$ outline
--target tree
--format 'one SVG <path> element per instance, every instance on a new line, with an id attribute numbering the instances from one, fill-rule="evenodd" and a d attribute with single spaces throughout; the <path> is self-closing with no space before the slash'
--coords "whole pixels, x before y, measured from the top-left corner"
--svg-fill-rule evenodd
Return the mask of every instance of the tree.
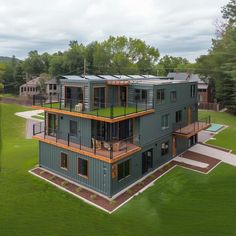
<path id="1" fill-rule="evenodd" d="M 180 66 L 186 66 L 190 64 L 188 60 L 184 58 L 180 57 L 176 57 L 165 55 L 167 56 L 162 57 L 159 62 L 156 68 L 158 75 L 167 76 L 169 72 L 174 72 L 181 68 Z"/>
<path id="2" fill-rule="evenodd" d="M 46 58 L 45 60 L 46 55 L 43 56 L 45 57 L 40 56 L 36 50 L 32 51 L 30 51 L 27 58 L 25 59 L 23 63 L 23 67 L 25 72 L 31 75 L 35 75 L 38 76 L 41 74 L 39 73 L 47 72 L 47 65 L 46 67 L 45 62 Z"/>

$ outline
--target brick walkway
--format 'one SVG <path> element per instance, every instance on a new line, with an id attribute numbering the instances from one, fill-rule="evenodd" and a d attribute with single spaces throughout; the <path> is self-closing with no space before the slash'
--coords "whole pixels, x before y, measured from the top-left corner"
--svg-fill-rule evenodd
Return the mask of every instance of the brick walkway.
<path id="1" fill-rule="evenodd" d="M 210 172 L 216 166 L 220 163 L 220 160 L 215 159 L 208 156 L 203 155 L 189 151 L 188 151 L 183 154 L 184 158 L 198 162 L 207 163 L 206 168 L 201 167 L 192 165 L 185 163 L 179 162 L 174 159 L 159 169 L 156 170 L 140 181 L 112 200 L 95 193 L 72 181 L 56 175 L 51 172 L 44 169 L 38 167 L 30 171 L 30 173 L 38 177 L 75 196 L 81 199 L 87 203 L 92 205 L 109 213 L 112 213 L 120 207 L 130 200 L 136 195 L 143 191 L 150 186 L 161 177 L 174 168 L 174 167 L 179 166 L 202 173 L 206 174 Z"/>

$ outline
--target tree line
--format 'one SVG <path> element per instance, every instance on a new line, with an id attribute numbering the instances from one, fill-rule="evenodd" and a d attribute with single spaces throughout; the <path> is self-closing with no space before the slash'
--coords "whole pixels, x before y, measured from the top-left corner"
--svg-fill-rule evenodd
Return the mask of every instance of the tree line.
<path id="1" fill-rule="evenodd" d="M 0 61 L 0 89 L 4 86 L 4 91 L 17 93 L 20 85 L 26 82 L 26 75 L 34 76 L 38 76 L 43 73 L 48 75 L 52 78 L 60 75 L 79 74 L 83 74 L 85 69 L 87 74 L 148 74 L 165 76 L 170 72 L 177 72 L 198 73 L 203 79 L 208 81 L 215 90 L 215 97 L 217 101 L 222 103 L 235 113 L 236 111 L 236 0 L 231 0 L 228 4 L 222 8 L 222 15 L 223 23 L 218 27 L 216 37 L 212 41 L 212 45 L 207 54 L 197 58 L 195 63 L 190 63 L 187 59 L 180 57 L 175 57 L 166 55 L 161 58 L 158 48 L 149 45 L 143 40 L 132 38 L 128 38 L 124 36 L 111 37 L 101 42 L 95 41 L 85 45 L 76 41 L 71 41 L 67 50 L 62 52 L 61 51 L 51 54 L 47 53 L 39 54 L 36 50 L 30 52 L 25 60 L 20 61 L 13 57 L 6 62 Z"/>

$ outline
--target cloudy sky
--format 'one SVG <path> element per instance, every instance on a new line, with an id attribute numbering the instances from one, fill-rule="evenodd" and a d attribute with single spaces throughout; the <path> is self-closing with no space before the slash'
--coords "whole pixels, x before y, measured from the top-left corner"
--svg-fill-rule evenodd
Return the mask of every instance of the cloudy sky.
<path id="1" fill-rule="evenodd" d="M 24 58 L 30 50 L 37 50 L 41 53 L 46 51 L 53 52 L 66 49 L 70 40 L 76 40 L 79 42 L 86 43 L 96 40 L 100 41 L 106 38 L 110 35 L 125 35 L 129 37 L 137 37 L 158 48 L 162 55 L 166 54 L 185 57 L 192 61 L 200 55 L 205 53 L 211 44 L 211 39 L 215 34 L 215 22 L 221 17 L 220 8 L 228 2 L 227 0 L 143 0 L 47 0 L 0 0 L 0 55 L 5 56 L 10 56 L 14 55 L 19 58 Z"/>

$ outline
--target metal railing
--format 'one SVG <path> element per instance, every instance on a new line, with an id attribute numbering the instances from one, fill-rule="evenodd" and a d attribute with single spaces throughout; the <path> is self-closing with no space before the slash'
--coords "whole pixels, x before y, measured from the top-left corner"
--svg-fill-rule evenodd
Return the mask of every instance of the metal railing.
<path id="1" fill-rule="evenodd" d="M 74 148 L 92 153 L 95 155 L 105 156 L 106 157 L 112 159 L 121 154 L 126 153 L 134 148 L 138 146 L 139 139 L 135 136 L 132 136 L 122 140 L 116 139 L 106 141 L 104 140 L 99 140 L 94 137 L 91 140 L 91 145 L 86 146 L 82 140 L 82 136 L 80 132 L 79 131 L 77 136 L 76 136 L 69 133 L 61 132 L 56 129 L 52 129 L 47 127 L 44 127 L 38 123 L 33 125 L 33 135 L 36 136 L 40 136 L 41 138 L 50 140 L 59 143 L 63 144 L 69 147 L 73 147 Z"/>
<path id="2" fill-rule="evenodd" d="M 199 130 L 203 129 L 209 125 L 210 123 L 211 125 L 211 116 L 206 116 L 208 117 L 202 118 L 196 121 L 191 123 L 192 124 L 185 124 L 181 122 L 173 124 L 173 132 L 183 134 L 188 134 L 199 131 Z"/>
<path id="3" fill-rule="evenodd" d="M 136 113 L 149 110 L 154 108 L 153 103 L 148 103 L 148 101 L 123 102 L 121 103 L 104 103 L 96 101 L 94 104 L 90 104 L 90 109 L 86 108 L 82 100 L 76 99 L 63 99 L 58 96 L 56 99 L 51 96 L 50 97 L 39 95 L 34 95 L 33 98 L 33 105 L 38 106 L 45 107 L 53 109 L 66 110 L 66 111 L 82 113 L 102 117 L 110 118 L 112 119 L 118 117 Z"/>

